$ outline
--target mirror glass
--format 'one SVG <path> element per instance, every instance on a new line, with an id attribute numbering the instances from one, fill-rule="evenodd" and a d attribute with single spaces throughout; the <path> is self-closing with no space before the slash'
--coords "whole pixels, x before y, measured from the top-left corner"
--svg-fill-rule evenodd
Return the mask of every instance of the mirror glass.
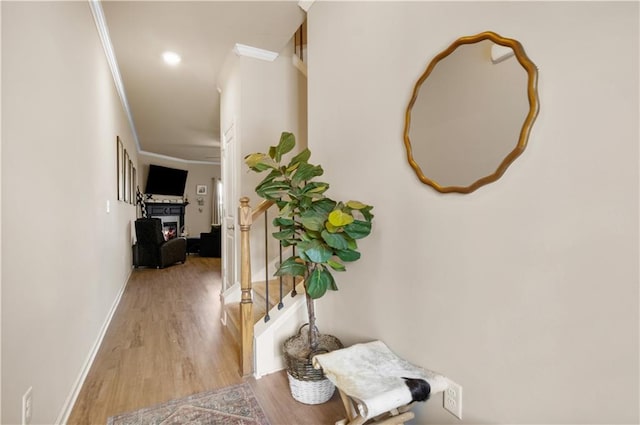
<path id="1" fill-rule="evenodd" d="M 404 138 L 409 161 L 421 181 L 441 192 L 469 193 L 486 184 L 497 180 L 511 163 L 525 149 L 529 132 L 538 110 L 538 103 L 536 90 L 537 70 L 517 41 L 500 37 L 496 33 L 487 32 L 475 36 L 461 38 L 433 59 L 416 85 L 407 112 Z"/>

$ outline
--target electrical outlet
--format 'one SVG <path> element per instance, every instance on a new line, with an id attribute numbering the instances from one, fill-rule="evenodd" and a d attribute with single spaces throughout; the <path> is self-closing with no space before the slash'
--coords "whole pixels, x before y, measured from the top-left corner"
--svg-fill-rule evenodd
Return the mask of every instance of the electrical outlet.
<path id="1" fill-rule="evenodd" d="M 460 419 L 462 419 L 462 387 L 454 382 L 449 380 L 449 385 L 444 392 L 443 401 L 444 408 L 450 412 L 455 416 Z"/>
<path id="2" fill-rule="evenodd" d="M 22 425 L 30 425 L 32 418 L 32 387 L 30 387 L 22 397 Z"/>

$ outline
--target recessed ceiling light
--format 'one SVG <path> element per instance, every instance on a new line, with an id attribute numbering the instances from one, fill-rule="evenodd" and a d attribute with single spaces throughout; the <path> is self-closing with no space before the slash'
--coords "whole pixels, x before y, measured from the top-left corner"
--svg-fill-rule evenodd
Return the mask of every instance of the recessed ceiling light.
<path id="1" fill-rule="evenodd" d="M 164 61 L 169 65 L 175 66 L 176 65 L 181 62 L 181 57 L 177 54 L 173 52 L 167 51 L 162 54 L 162 56 Z"/>

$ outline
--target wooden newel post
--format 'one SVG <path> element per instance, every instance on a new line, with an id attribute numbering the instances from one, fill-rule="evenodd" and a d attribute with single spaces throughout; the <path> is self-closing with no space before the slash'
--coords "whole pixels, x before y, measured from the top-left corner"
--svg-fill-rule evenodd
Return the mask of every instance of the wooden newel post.
<path id="1" fill-rule="evenodd" d="M 244 197 L 240 199 L 240 205 L 238 211 L 238 218 L 240 227 L 241 247 L 241 282 L 240 324 L 241 340 L 240 369 L 242 376 L 250 376 L 253 372 L 253 340 L 254 336 L 253 329 L 254 328 L 252 306 L 251 270 L 250 255 L 250 232 L 252 221 L 252 212 L 249 203 L 249 198 Z"/>

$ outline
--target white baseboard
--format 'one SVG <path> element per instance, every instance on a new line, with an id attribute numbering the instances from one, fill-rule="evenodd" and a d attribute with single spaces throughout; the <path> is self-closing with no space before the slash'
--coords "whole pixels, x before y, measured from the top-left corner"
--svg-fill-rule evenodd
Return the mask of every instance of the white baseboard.
<path id="1" fill-rule="evenodd" d="M 73 386 L 71 392 L 67 398 L 59 415 L 55 422 L 56 425 L 61 425 L 66 424 L 87 376 L 108 329 L 112 319 L 121 299 L 128 282 L 131 275 L 131 270 L 118 293 L 113 303 L 101 328 L 97 338 L 80 373 Z"/>

